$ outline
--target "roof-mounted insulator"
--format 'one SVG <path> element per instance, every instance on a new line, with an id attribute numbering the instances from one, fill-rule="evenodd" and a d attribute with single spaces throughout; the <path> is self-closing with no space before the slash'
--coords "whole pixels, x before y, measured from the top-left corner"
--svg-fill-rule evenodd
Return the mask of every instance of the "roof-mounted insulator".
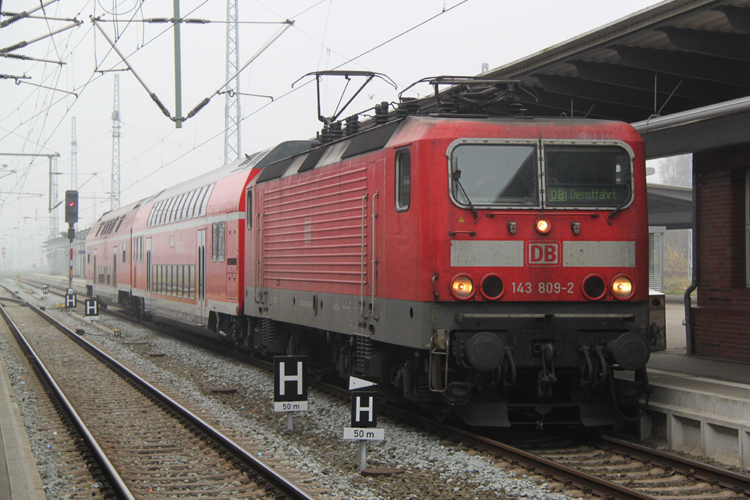
<path id="1" fill-rule="evenodd" d="M 420 107 L 417 98 L 411 97 L 405 97 L 400 101 L 397 111 L 397 116 L 401 117 L 412 114 L 418 114 Z"/>
<path id="2" fill-rule="evenodd" d="M 346 119 L 346 124 L 345 135 L 349 136 L 359 133 L 360 127 L 358 115 L 352 115 Z"/>
<path id="3" fill-rule="evenodd" d="M 376 124 L 383 124 L 388 122 L 389 118 L 388 113 L 389 103 L 386 101 L 382 101 L 380 105 L 375 105 L 374 109 L 375 113 L 375 117 L 374 117 Z"/>
<path id="4" fill-rule="evenodd" d="M 524 116 L 527 110 L 524 106 L 523 102 L 521 101 L 520 97 L 514 95 L 509 105 L 510 111 L 512 115 L 519 116 Z"/>
<path id="5" fill-rule="evenodd" d="M 323 127 L 320 133 L 319 137 L 320 143 L 325 144 L 331 142 L 331 135 L 330 131 L 329 126 L 326 122 Z"/>
<path id="6" fill-rule="evenodd" d="M 344 134 L 342 129 L 342 125 L 340 121 L 336 121 L 331 124 L 330 127 L 331 140 L 335 141 L 343 138 Z"/>

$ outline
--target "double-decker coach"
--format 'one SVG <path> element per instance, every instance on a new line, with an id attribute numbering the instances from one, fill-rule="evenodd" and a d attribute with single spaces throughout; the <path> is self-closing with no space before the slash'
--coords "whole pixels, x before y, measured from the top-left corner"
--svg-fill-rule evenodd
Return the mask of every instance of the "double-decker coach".
<path id="1" fill-rule="evenodd" d="M 87 261 L 86 281 L 88 294 L 98 298 L 106 304 L 118 304 L 134 315 L 195 328 L 199 332 L 211 331 L 222 338 L 231 338 L 231 332 L 242 325 L 242 303 L 244 234 L 240 229 L 244 217 L 245 185 L 267 164 L 311 146 L 311 141 L 288 141 L 169 188 L 129 206 L 105 213 L 93 227 L 87 240 Z"/>

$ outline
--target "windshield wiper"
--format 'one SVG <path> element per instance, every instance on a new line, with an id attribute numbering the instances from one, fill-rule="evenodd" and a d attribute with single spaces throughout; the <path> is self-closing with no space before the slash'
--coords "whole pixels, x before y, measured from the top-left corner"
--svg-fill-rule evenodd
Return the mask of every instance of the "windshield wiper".
<path id="1" fill-rule="evenodd" d="M 462 185 L 460 181 L 461 172 L 460 168 L 456 168 L 452 173 L 452 179 L 460 189 L 468 203 L 473 213 L 475 220 L 479 218 L 478 212 L 472 203 L 468 195 Z"/>
<path id="2" fill-rule="evenodd" d="M 626 196 L 626 200 L 620 205 L 613 210 L 609 215 L 608 213 L 607 220 L 610 225 L 611 224 L 611 220 L 615 214 L 624 209 L 624 208 L 630 201 L 631 196 L 630 195 L 630 187 L 628 184 L 628 195 Z"/>

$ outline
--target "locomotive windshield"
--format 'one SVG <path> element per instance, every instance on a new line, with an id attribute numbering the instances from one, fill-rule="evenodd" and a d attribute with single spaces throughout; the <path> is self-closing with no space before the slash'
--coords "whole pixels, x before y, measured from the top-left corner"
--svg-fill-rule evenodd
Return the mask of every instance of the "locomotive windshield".
<path id="1" fill-rule="evenodd" d="M 615 146 L 560 146 L 544 145 L 547 188 L 546 206 L 555 207 L 618 207 L 628 202 L 631 196 L 631 157 L 623 148 Z"/>
<path id="2" fill-rule="evenodd" d="M 617 208 L 627 204 L 632 196 L 632 159 L 625 147 L 609 144 L 563 144 L 550 142 L 500 143 L 476 143 L 473 139 L 455 146 L 450 153 L 451 159 L 451 191 L 453 200 L 460 205 L 470 207 L 522 207 Z M 544 172 L 544 198 L 540 202 L 540 172 Z"/>
<path id="3" fill-rule="evenodd" d="M 537 177 L 537 166 L 538 162 L 537 147 L 532 144 L 525 145 L 471 144 L 456 147 L 452 155 L 453 162 L 452 177 L 457 180 L 453 184 L 453 198 L 461 204 L 486 205 L 507 205 L 512 206 L 525 205 L 538 206 Z"/>

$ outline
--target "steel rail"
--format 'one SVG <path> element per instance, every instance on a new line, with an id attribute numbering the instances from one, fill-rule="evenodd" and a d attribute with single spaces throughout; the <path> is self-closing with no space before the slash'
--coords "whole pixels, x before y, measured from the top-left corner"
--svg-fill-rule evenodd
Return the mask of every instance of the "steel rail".
<path id="1" fill-rule="evenodd" d="M 426 418 L 412 414 L 403 409 L 389 406 L 386 411 L 400 415 L 404 419 L 418 420 L 419 424 L 438 434 L 450 433 L 456 436 L 460 436 L 463 440 L 491 449 L 497 449 L 503 460 L 518 463 L 532 471 L 543 474 L 547 471 L 551 471 L 551 478 L 562 483 L 568 483 L 585 492 L 589 492 L 606 500 L 659 500 L 657 497 L 640 492 L 619 484 L 530 453 L 498 441 L 456 427 L 439 424 Z"/>
<path id="2" fill-rule="evenodd" d="M 613 437 L 601 434 L 594 434 L 592 438 L 605 442 L 611 448 L 622 454 L 628 454 L 633 458 L 641 460 L 647 460 L 656 465 L 670 468 L 676 472 L 703 481 L 711 483 L 715 482 L 719 486 L 731 489 L 739 494 L 750 493 L 750 475 L 741 474 L 680 456 L 671 454 Z"/>
<path id="3" fill-rule="evenodd" d="M 22 334 L 20 330 L 10 317 L 4 307 L 0 304 L 0 313 L 16 338 L 22 349 L 26 354 L 28 360 L 35 366 L 38 373 L 50 387 L 65 410 L 71 421 L 83 438 L 92 455 L 107 478 L 110 486 L 114 488 L 118 497 L 123 500 L 135 500 L 135 496 L 130 491 L 96 440 L 60 388 L 44 364 Z M 26 307 L 31 306 L 26 301 Z M 32 306 L 32 311 L 36 309 Z"/>
<path id="4" fill-rule="evenodd" d="M 231 439 L 161 391 L 114 359 L 32 304 L 25 302 L 28 307 L 76 342 L 115 371 L 123 375 L 153 397 L 163 403 L 180 416 L 187 420 L 207 435 L 229 451 L 236 457 L 272 483 L 273 487 L 291 499 L 306 500 L 312 500 L 316 498 L 309 495 L 296 485 L 289 482 L 280 474 L 256 458 Z"/>

